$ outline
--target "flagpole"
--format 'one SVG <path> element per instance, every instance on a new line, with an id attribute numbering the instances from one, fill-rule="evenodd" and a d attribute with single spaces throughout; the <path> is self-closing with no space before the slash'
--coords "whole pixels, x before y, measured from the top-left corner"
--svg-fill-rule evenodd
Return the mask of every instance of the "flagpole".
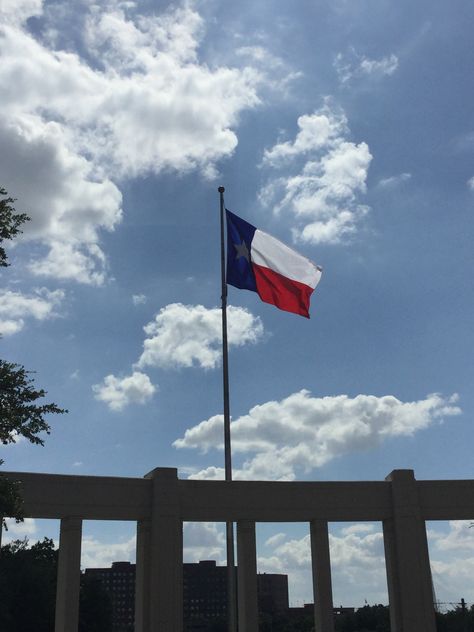
<path id="1" fill-rule="evenodd" d="M 231 444 L 230 429 L 229 377 L 228 364 L 227 319 L 227 293 L 224 227 L 224 187 L 220 186 L 218 190 L 220 197 L 220 226 L 221 248 L 221 296 L 222 332 L 223 378 L 224 433 L 225 471 L 225 480 L 230 483 L 232 479 Z M 228 632 L 237 632 L 236 584 L 235 578 L 234 545 L 234 533 L 233 522 L 226 522 L 226 531 L 227 570 L 228 610 Z"/>

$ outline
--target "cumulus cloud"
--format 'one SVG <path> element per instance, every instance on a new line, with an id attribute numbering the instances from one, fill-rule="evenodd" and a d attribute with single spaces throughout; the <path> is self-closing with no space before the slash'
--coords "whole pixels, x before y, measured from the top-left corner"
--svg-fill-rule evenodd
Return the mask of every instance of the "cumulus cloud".
<path id="1" fill-rule="evenodd" d="M 474 176 L 472 176 L 467 182 L 467 184 L 468 188 L 472 191 L 474 191 Z"/>
<path id="2" fill-rule="evenodd" d="M 185 562 L 196 562 L 203 560 L 215 559 L 219 564 L 225 562 L 225 536 L 223 530 L 223 525 L 206 522 L 195 523 L 186 521 L 183 525 L 183 557 Z M 93 536 L 85 534 L 82 543 L 81 567 L 110 567 L 113 561 L 126 561 L 135 562 L 136 552 L 136 536 L 134 535 L 121 541 L 104 541 Z"/>
<path id="3" fill-rule="evenodd" d="M 197 366 L 207 369 L 215 368 L 220 363 L 222 338 L 221 327 L 221 310 L 217 308 L 209 309 L 201 305 L 184 305 L 180 303 L 174 303 L 162 308 L 153 321 L 143 327 L 147 337 L 144 342 L 144 348 L 137 364 L 140 368 L 151 366 L 166 368 L 173 368 Z M 255 343 L 263 336 L 263 326 L 261 320 L 244 308 L 229 306 L 227 314 L 228 322 L 228 346 L 240 346 L 250 343 Z"/>
<path id="4" fill-rule="evenodd" d="M 215 175 L 215 164 L 220 158 L 231 155 L 237 144 L 236 128 L 240 113 L 259 104 L 257 89 L 261 82 L 260 73 L 252 68 L 211 67 L 199 60 L 199 49 L 204 33 L 204 21 L 188 2 L 155 15 L 141 15 L 135 3 L 103 3 L 63 4 L 60 11 L 45 11 L 42 17 L 44 37 L 29 30 L 25 19 L 41 12 L 41 0 L 4 0 L 1 11 L 4 18 L 0 32 L 0 82 L 3 88 L 0 110 L 0 166 L 5 184 L 33 219 L 26 228 L 24 238 L 39 240 L 46 248 L 45 258 L 30 267 L 35 273 L 94 284 L 103 284 L 106 274 L 105 256 L 100 247 L 101 231 L 114 229 L 121 220 L 121 194 L 116 183 L 124 178 L 172 169 L 182 172 L 197 169 L 207 176 Z M 60 46 L 61 21 L 66 13 L 74 20 L 75 11 L 80 18 L 79 43 L 76 51 L 72 40 Z"/>
<path id="5" fill-rule="evenodd" d="M 212 559 L 221 564 L 225 562 L 225 537 L 222 524 L 205 522 L 195 523 L 186 521 L 183 525 L 183 558 L 185 562 L 195 562 Z M 106 541 L 90 535 L 85 534 L 82 541 L 81 568 L 110 567 L 114 561 L 126 561 L 135 562 L 136 552 L 136 535 L 131 536 L 120 541 Z"/>
<path id="6" fill-rule="evenodd" d="M 28 18 L 41 15 L 43 8 L 43 0 L 2 0 L 0 4 L 0 17 L 2 22 L 16 25 L 20 25 L 28 19 Z"/>
<path id="7" fill-rule="evenodd" d="M 26 294 L 9 290 L 0 290 L 0 333 L 3 335 L 9 335 L 14 334 L 22 330 L 27 319 L 33 319 L 41 321 L 57 316 L 55 308 L 60 305 L 63 300 L 65 295 L 64 291 L 60 290 L 50 291 L 44 287 L 36 290 L 31 294 Z"/>
<path id="8" fill-rule="evenodd" d="M 223 525 L 207 522 L 183 522 L 183 557 L 185 562 L 197 562 L 201 560 L 215 560 L 219 563 L 225 562 L 225 536 L 223 530 Z"/>
<path id="9" fill-rule="evenodd" d="M 388 603 L 385 568 L 383 538 L 380 526 L 373 523 L 358 523 L 339 530 L 333 528 L 329 537 L 334 603 L 341 603 L 345 605 L 362 606 L 366 598 L 371 603 Z M 258 556 L 258 572 L 288 573 L 291 601 L 314 601 L 311 589 L 311 547 L 309 534 L 299 539 L 291 539 L 281 533 L 266 542 L 273 549 L 268 556 Z"/>
<path id="10" fill-rule="evenodd" d="M 460 520 L 454 520 L 447 523 L 431 523 L 428 529 L 428 539 L 433 580 L 437 599 L 443 602 L 458 602 L 461 595 L 470 602 L 474 601 L 474 593 L 471 580 L 474 570 L 474 530 L 472 526 L 472 521 Z"/>
<path id="11" fill-rule="evenodd" d="M 149 366 L 167 369 L 197 366 L 206 369 L 212 369 L 219 365 L 221 358 L 222 335 L 221 330 L 221 310 L 217 308 L 208 309 L 201 305 L 184 305 L 180 303 L 174 303 L 162 308 L 152 321 L 143 328 L 148 337 L 144 340 L 143 351 L 138 361 L 134 366 L 133 375 L 123 378 L 118 378 L 113 375 L 106 376 L 102 384 L 97 384 L 92 387 L 96 398 L 107 403 L 110 409 L 119 411 L 131 403 L 145 404 L 151 398 L 156 389 L 146 374 L 138 370 Z M 239 346 L 256 343 L 261 339 L 264 330 L 260 318 L 253 315 L 246 309 L 232 306 L 228 306 L 227 310 L 229 346 Z"/>
<path id="12" fill-rule="evenodd" d="M 346 54 L 338 53 L 334 60 L 334 67 L 338 75 L 339 80 L 342 85 L 348 84 L 354 79 L 361 79 L 369 77 L 377 79 L 394 74 L 398 68 L 399 62 L 398 57 L 394 54 L 377 59 L 372 59 L 366 56 L 358 54 L 353 47 Z"/>
<path id="13" fill-rule="evenodd" d="M 427 531 L 434 544 L 434 548 L 438 551 L 455 551 L 459 554 L 466 553 L 470 553 L 474 555 L 474 533 L 472 528 L 474 522 L 465 520 L 453 520 L 448 522 L 449 528 L 448 533 L 434 529 Z"/>
<path id="14" fill-rule="evenodd" d="M 280 401 L 271 401 L 255 407 L 231 423 L 233 454 L 244 454 L 246 458 L 241 467 L 234 469 L 234 477 L 238 479 L 259 480 L 294 480 L 299 472 L 307 473 L 342 455 L 372 448 L 393 437 L 410 436 L 443 418 L 460 414 L 456 395 L 446 398 L 434 393 L 419 401 L 403 402 L 391 395 L 381 397 L 362 395 L 351 398 L 346 395 L 318 398 L 312 397 L 307 390 L 301 390 Z M 197 449 L 204 453 L 212 449 L 223 449 L 223 415 L 216 415 L 187 430 L 184 435 L 173 443 L 174 447 Z M 206 468 L 189 478 L 223 478 L 223 471 L 219 468 Z"/>
<path id="15" fill-rule="evenodd" d="M 105 402 L 112 411 L 121 411 L 127 406 L 131 404 L 145 404 L 151 399 L 157 388 L 151 382 L 149 377 L 145 374 L 135 370 L 130 376 L 119 378 L 111 374 L 106 376 L 101 384 L 97 384 L 92 387 L 95 394 L 96 399 Z"/>
<path id="16" fill-rule="evenodd" d="M 299 130 L 295 137 L 294 141 L 287 141 L 278 143 L 270 149 L 265 150 L 263 159 L 263 163 L 278 166 L 286 159 L 327 147 L 330 144 L 335 143 L 341 135 L 347 132 L 347 120 L 345 116 L 342 112 L 336 113 L 331 112 L 327 106 L 325 108 L 310 115 L 302 115 L 297 119 L 297 123 Z"/>
<path id="17" fill-rule="evenodd" d="M 110 567 L 114 561 L 128 561 L 134 563 L 136 555 L 136 536 L 134 535 L 128 539 L 121 542 L 105 542 L 87 534 L 82 538 L 81 553 L 81 568 L 91 568 Z"/>
<path id="18" fill-rule="evenodd" d="M 358 202 L 357 195 L 365 192 L 368 169 L 372 158 L 368 145 L 364 142 L 357 144 L 346 139 L 349 133 L 347 118 L 343 112 L 332 109 L 327 102 L 324 107 L 310 115 L 301 116 L 298 120 L 298 133 L 293 141 L 280 142 L 265 151 L 262 165 L 285 171 L 284 175 L 271 177 L 261 191 L 260 200 L 264 206 L 273 206 L 275 213 L 288 212 L 297 219 L 293 235 L 296 240 L 312 243 L 338 243 L 345 237 L 355 232 L 361 219 L 367 214 L 368 208 Z"/>

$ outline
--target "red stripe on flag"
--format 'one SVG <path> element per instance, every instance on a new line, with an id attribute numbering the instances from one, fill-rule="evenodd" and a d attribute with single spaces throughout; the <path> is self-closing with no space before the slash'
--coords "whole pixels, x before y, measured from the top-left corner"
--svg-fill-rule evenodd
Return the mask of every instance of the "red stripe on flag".
<path id="1" fill-rule="evenodd" d="M 256 280 L 257 291 L 262 301 L 266 302 L 275 306 L 282 310 L 294 313 L 309 318 L 309 311 L 310 299 L 313 289 L 305 284 L 290 279 L 265 267 L 253 264 L 253 268 Z"/>

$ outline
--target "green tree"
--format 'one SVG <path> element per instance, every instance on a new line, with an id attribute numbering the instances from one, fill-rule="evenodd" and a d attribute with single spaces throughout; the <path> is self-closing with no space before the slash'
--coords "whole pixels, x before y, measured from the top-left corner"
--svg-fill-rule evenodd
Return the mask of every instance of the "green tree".
<path id="1" fill-rule="evenodd" d="M 0 553 L 0 631 L 5 632 L 54 632 L 58 553 L 51 539 L 45 538 L 29 547 L 27 538 L 21 540 L 17 540 L 3 546 Z M 112 632 L 112 611 L 110 598 L 103 588 L 100 581 L 89 580 L 82 574 L 81 579 L 80 599 L 79 632 Z"/>
<path id="2" fill-rule="evenodd" d="M 53 403 L 37 404 L 37 400 L 42 399 L 46 394 L 45 390 L 35 388 L 30 373 L 23 366 L 5 361 L 0 359 L 0 442 L 5 445 L 15 442 L 20 437 L 24 437 L 33 444 L 44 445 L 44 440 L 38 435 L 43 432 L 49 435 L 50 427 L 44 417 L 48 414 L 60 414 L 68 412 Z M 22 515 L 21 500 L 17 484 L 0 475 L 0 516 L 9 516 L 21 521 Z M 4 460 L 0 460 L 1 466 Z"/>
<path id="3" fill-rule="evenodd" d="M 36 403 L 46 395 L 45 390 L 35 388 L 31 372 L 26 370 L 22 365 L 5 361 L 0 359 L 0 442 L 4 445 L 15 442 L 18 437 L 23 437 L 34 444 L 43 445 L 44 441 L 39 435 L 43 432 L 49 434 L 51 428 L 45 419 L 45 415 L 52 414 L 60 414 L 68 412 L 53 403 Z M 25 213 L 16 213 L 13 204 L 15 200 L 9 196 L 0 200 L 0 267 L 5 267 L 9 265 L 6 253 L 2 245 L 5 239 L 9 240 L 21 233 L 20 226 L 30 219 Z M 6 527 L 5 516 L 22 520 L 21 500 L 17 484 L 0 475 L 0 516 L 2 525 Z M 0 195 L 7 196 L 7 192 L 0 186 Z M 0 466 L 4 463 L 0 459 Z"/>
<path id="4" fill-rule="evenodd" d="M 38 435 L 43 432 L 50 434 L 50 427 L 45 418 L 45 414 L 59 414 L 67 412 L 53 403 L 43 404 L 37 404 L 36 401 L 44 397 L 46 393 L 43 389 L 36 389 L 33 385 L 33 380 L 30 376 L 31 372 L 27 371 L 23 366 L 5 361 L 0 359 L 0 440 L 4 445 L 14 442 L 20 435 L 36 445 L 44 445 L 44 440 Z"/>
<path id="5" fill-rule="evenodd" d="M 0 267 L 5 267 L 9 265 L 7 256 L 3 244 L 4 240 L 10 240 L 21 232 L 20 226 L 30 219 L 26 213 L 16 213 L 16 212 L 13 206 L 15 199 L 8 197 L 6 190 L 0 187 L 0 196 L 7 196 L 0 200 Z"/>
<path id="6" fill-rule="evenodd" d="M 8 632 L 52 632 L 54 628 L 54 617 L 57 563 L 57 554 L 52 540 L 45 538 L 29 548 L 27 538 L 23 540 L 17 540 L 2 547 L 1 553 L 0 576 L 0 630 Z"/>

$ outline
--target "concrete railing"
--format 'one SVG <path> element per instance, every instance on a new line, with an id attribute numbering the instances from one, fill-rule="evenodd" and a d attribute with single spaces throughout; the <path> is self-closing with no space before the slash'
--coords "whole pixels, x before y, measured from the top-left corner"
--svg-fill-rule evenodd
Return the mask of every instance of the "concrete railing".
<path id="1" fill-rule="evenodd" d="M 469 519 L 474 516 L 474 481 L 415 481 L 413 470 L 395 470 L 383 482 L 268 482 L 179 480 L 175 468 L 157 468 L 141 479 L 113 477 L 77 476 L 5 472 L 10 479 L 20 482 L 26 517 L 60 519 L 60 538 L 55 632 L 77 632 L 82 524 L 83 520 L 127 520 L 137 522 L 136 587 L 135 632 L 182 632 L 183 595 L 182 574 L 183 550 L 182 521 L 236 522 L 237 530 L 239 632 L 258 632 L 255 522 L 308 522 L 310 526 L 314 600 L 315 631 L 334 632 L 328 521 L 382 521 L 392 632 L 436 632 L 430 567 L 425 525 L 425 520 Z"/>

